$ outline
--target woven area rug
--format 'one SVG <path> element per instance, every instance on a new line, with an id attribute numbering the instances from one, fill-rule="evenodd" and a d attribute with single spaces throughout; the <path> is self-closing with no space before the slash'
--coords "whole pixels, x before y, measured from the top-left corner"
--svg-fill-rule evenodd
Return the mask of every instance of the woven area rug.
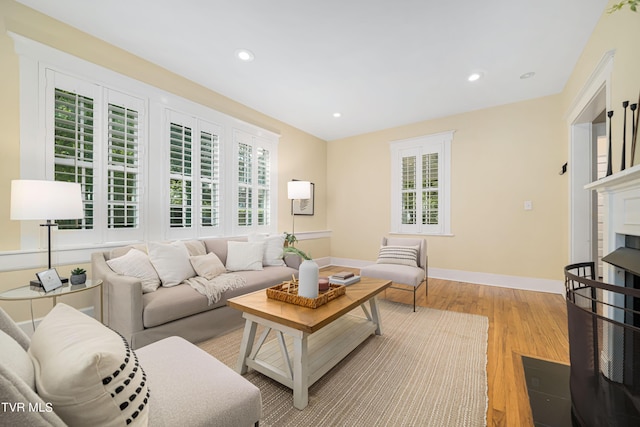
<path id="1" fill-rule="evenodd" d="M 293 408 L 292 390 L 252 370 L 244 376 L 261 390 L 263 407 L 261 426 L 439 426 L 486 426 L 487 396 L 487 376 L 486 371 L 488 331 L 488 319 L 482 316 L 418 307 L 415 314 L 408 305 L 379 300 L 383 335 L 370 337 L 309 389 L 309 405 L 302 411 Z M 200 343 L 200 347 L 235 370 L 242 333 L 242 328 L 225 335 Z M 358 309 L 353 314 L 361 315 L 362 310 Z"/>

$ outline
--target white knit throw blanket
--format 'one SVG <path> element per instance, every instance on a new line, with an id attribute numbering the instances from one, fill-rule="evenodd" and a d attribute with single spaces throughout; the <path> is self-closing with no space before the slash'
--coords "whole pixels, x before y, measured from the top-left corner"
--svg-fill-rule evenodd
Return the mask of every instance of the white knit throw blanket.
<path id="1" fill-rule="evenodd" d="M 246 285 L 246 281 L 243 277 L 230 273 L 224 273 L 209 280 L 199 276 L 184 280 L 188 284 L 194 289 L 208 298 L 208 305 L 211 305 L 219 301 L 222 296 L 222 294 L 228 290 L 239 288 Z"/>

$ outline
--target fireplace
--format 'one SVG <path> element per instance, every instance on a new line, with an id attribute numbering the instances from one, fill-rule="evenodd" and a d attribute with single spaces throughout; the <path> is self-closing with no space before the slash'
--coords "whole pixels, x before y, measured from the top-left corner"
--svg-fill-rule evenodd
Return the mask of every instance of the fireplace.
<path id="1" fill-rule="evenodd" d="M 640 302 L 640 290 L 601 282 L 595 280 L 595 262 L 568 265 L 565 269 L 565 277 L 570 349 L 570 388 L 572 415 L 577 425 L 585 427 L 616 426 L 640 426 L 640 335 L 638 302 Z"/>
<path id="2" fill-rule="evenodd" d="M 571 364 L 570 371 L 570 384 L 573 415 L 581 426 L 640 426 L 640 164 L 585 186 L 586 190 L 596 190 L 603 195 L 603 253 L 604 269 L 602 281 L 597 281 L 594 262 L 573 264 L 565 267 L 565 276 Z"/>

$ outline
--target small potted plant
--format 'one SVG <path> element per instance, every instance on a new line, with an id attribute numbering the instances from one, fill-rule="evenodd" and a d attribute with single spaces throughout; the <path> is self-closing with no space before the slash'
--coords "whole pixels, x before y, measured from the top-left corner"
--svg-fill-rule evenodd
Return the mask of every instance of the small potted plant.
<path id="1" fill-rule="evenodd" d="M 285 232 L 284 231 L 285 237 L 284 247 L 292 247 L 294 246 L 297 239 L 295 235 L 291 233 Z"/>
<path id="2" fill-rule="evenodd" d="M 70 281 L 71 285 L 75 285 L 82 284 L 86 282 L 86 270 L 82 268 L 76 268 L 71 271 Z"/>

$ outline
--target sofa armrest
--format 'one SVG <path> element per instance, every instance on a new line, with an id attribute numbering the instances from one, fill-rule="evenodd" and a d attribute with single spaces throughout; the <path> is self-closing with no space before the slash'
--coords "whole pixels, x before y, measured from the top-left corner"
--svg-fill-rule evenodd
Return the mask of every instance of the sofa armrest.
<path id="1" fill-rule="evenodd" d="M 131 343 L 132 333 L 144 330 L 143 321 L 143 313 L 142 284 L 139 278 L 117 274 L 107 265 L 104 252 L 92 253 L 92 275 L 94 279 L 102 280 L 103 304 L 103 323 L 121 334 Z"/>

